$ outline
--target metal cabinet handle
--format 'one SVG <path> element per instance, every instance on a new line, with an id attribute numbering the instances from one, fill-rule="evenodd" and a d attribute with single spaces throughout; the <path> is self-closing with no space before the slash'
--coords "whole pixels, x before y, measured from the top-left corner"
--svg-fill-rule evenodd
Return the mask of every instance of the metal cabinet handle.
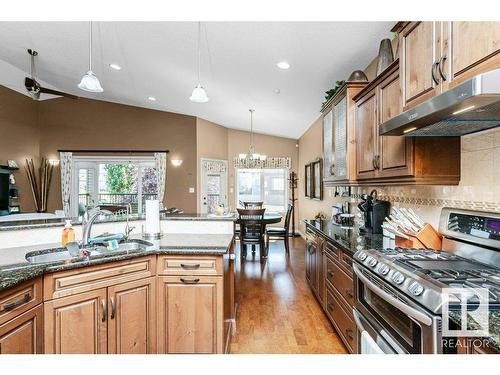
<path id="1" fill-rule="evenodd" d="M 437 86 L 439 84 L 439 80 L 436 78 L 435 73 L 436 68 L 439 62 L 440 61 L 433 63 L 431 70 L 431 75 L 432 79 Z"/>
<path id="2" fill-rule="evenodd" d="M 350 298 L 353 298 L 353 290 L 351 289 L 346 289 L 345 291 L 346 295 Z"/>
<path id="3" fill-rule="evenodd" d="M 329 310 L 333 310 L 335 306 L 331 303 L 330 302 L 327 306 Z"/>
<path id="4" fill-rule="evenodd" d="M 182 264 L 181 262 L 180 266 L 185 269 L 198 269 L 200 266 L 200 264 Z"/>
<path id="5" fill-rule="evenodd" d="M 335 176 L 335 165 L 336 164 L 332 163 L 329 168 L 330 175 Z"/>
<path id="6" fill-rule="evenodd" d="M 351 341 L 353 341 L 354 337 L 353 336 L 353 330 L 351 329 L 346 329 L 346 332 L 345 330 L 347 338 Z"/>
<path id="7" fill-rule="evenodd" d="M 6 311 L 10 311 L 18 307 L 31 301 L 33 297 L 28 293 L 24 295 L 22 299 L 14 302 L 8 303 L 3 305 L 3 310 Z"/>
<path id="8" fill-rule="evenodd" d="M 374 155 L 372 161 L 372 165 L 374 170 L 375 170 L 377 169 L 376 164 L 376 155 Z"/>
<path id="9" fill-rule="evenodd" d="M 102 311 L 102 317 L 101 321 L 103 322 L 106 321 L 107 311 L 107 303 L 105 299 L 103 299 L 102 301 L 101 299 Z"/>
<path id="10" fill-rule="evenodd" d="M 329 278 L 333 278 L 334 274 L 334 272 L 330 270 L 329 271 L 328 269 L 327 274 Z"/>
<path id="11" fill-rule="evenodd" d="M 180 280 L 182 283 L 189 284 L 195 284 L 199 282 L 200 280 L 199 278 L 193 279 L 188 279 L 180 278 Z"/>
<path id="12" fill-rule="evenodd" d="M 443 65 L 447 58 L 446 54 L 445 56 L 444 54 L 440 59 L 437 65 L 438 66 L 438 70 L 440 75 L 444 81 L 447 81 L 447 77 L 444 71 Z"/>
<path id="13" fill-rule="evenodd" d="M 116 306 L 115 301 L 113 297 L 111 297 L 111 319 L 114 319 L 115 317 L 116 310 Z"/>
<path id="14" fill-rule="evenodd" d="M 343 261 L 349 265 L 352 266 L 353 262 L 352 264 L 352 260 L 349 256 L 345 255 L 343 257 Z"/>

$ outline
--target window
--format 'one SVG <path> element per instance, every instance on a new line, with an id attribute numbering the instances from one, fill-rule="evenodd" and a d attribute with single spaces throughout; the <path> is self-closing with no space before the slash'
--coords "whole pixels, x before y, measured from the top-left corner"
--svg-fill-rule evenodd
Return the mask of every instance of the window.
<path id="1" fill-rule="evenodd" d="M 236 205 L 241 206 L 238 202 L 251 201 L 263 201 L 266 209 L 270 211 L 274 211 L 285 212 L 287 203 L 287 169 L 237 169 L 237 182 Z"/>
<path id="2" fill-rule="evenodd" d="M 157 181 L 154 157 L 82 157 L 74 156 L 73 161 L 73 184 L 71 197 L 74 216 L 80 216 L 89 208 L 100 205 L 131 205 L 133 213 L 143 213 L 145 208 L 145 200 L 157 198 Z"/>

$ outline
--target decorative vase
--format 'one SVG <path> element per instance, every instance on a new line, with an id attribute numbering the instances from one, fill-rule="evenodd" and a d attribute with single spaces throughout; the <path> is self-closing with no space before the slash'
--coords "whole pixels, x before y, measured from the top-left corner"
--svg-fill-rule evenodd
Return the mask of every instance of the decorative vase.
<path id="1" fill-rule="evenodd" d="M 359 82 L 367 82 L 368 80 L 368 79 L 365 73 L 361 70 L 356 70 L 352 72 L 347 81 L 352 82 L 356 81 Z"/>
<path id="2" fill-rule="evenodd" d="M 380 43 L 379 51 L 378 56 L 377 68 L 376 72 L 377 76 L 383 72 L 394 60 L 394 58 L 391 41 L 390 39 L 383 39 Z"/>

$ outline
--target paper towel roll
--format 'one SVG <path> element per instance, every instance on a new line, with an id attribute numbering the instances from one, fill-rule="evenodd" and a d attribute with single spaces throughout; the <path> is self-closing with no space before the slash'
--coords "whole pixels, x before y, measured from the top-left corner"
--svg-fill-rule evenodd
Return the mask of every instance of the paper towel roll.
<path id="1" fill-rule="evenodd" d="M 145 234 L 155 234 L 160 233 L 160 209 L 159 200 L 146 200 L 146 211 Z"/>

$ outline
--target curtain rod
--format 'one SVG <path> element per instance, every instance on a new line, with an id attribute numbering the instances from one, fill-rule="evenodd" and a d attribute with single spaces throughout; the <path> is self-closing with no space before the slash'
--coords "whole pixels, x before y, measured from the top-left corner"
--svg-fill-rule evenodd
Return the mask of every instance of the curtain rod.
<path id="1" fill-rule="evenodd" d="M 96 150 L 87 149 L 83 150 L 58 150 L 58 152 L 64 152 L 83 153 L 151 153 L 162 152 L 169 153 L 169 150 Z"/>

